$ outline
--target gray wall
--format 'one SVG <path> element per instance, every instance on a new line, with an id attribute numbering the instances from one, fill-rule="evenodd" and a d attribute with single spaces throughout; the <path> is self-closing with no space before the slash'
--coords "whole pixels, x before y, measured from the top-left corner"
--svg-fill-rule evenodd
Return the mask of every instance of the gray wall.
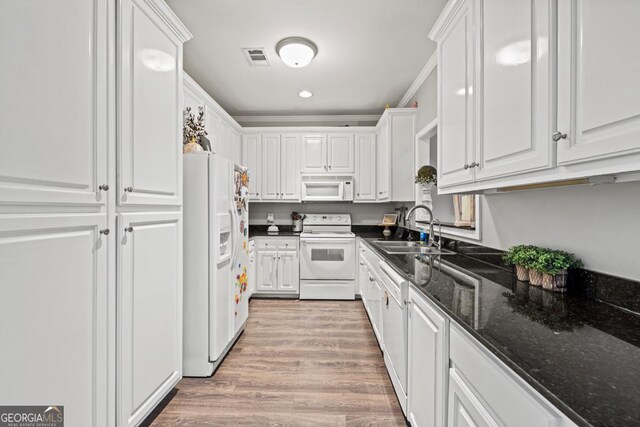
<path id="1" fill-rule="evenodd" d="M 586 268 L 635 280 L 640 280 L 640 182 L 593 186 L 579 186 L 525 191 L 481 196 L 481 244 L 500 249 L 505 249 L 516 244 L 527 243 L 567 250 L 574 253 L 584 260 Z M 418 116 L 416 130 L 420 130 L 436 117 L 436 70 L 434 70 L 420 88 L 409 105 L 414 101 L 418 100 Z"/>
<path id="2" fill-rule="evenodd" d="M 256 203 L 250 204 L 249 213 L 249 220 L 250 224 L 266 224 L 267 213 L 275 213 L 275 224 L 280 224 L 291 225 L 290 215 L 292 211 L 307 213 L 350 213 L 352 217 L 352 223 L 360 225 L 371 225 L 380 223 L 385 213 L 397 213 L 394 208 L 402 205 L 402 203 L 381 203 L 383 204 L 369 203 L 364 204 L 358 203 L 319 203 Z M 409 203 L 406 207 L 410 207 Z"/>

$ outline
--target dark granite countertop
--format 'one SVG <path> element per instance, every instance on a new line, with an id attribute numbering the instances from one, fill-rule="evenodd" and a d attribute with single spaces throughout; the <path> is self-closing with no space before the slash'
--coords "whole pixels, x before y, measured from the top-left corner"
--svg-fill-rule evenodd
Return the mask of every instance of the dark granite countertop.
<path id="1" fill-rule="evenodd" d="M 379 250 L 372 242 L 381 238 L 380 233 L 360 232 L 359 236 L 378 254 L 385 259 L 418 290 L 435 303 L 453 319 L 577 424 L 583 426 L 640 426 L 640 316 L 602 302 L 568 294 L 557 294 L 517 281 L 511 271 L 501 264 L 499 251 L 471 245 L 457 247 L 457 254 L 441 256 L 443 268 L 434 270 L 434 278 L 429 284 L 424 283 L 430 267 L 414 255 L 389 255 Z"/>
<path id="2" fill-rule="evenodd" d="M 270 234 L 267 232 L 268 226 L 266 225 L 249 225 L 249 238 L 260 237 L 298 237 L 301 233 L 292 231 L 292 226 L 288 225 L 278 225 L 280 231 L 276 234 Z"/>

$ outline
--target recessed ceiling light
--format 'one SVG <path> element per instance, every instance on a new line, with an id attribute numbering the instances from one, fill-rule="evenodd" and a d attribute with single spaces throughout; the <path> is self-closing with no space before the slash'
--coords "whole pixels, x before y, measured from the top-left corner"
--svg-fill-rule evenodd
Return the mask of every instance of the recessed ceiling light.
<path id="1" fill-rule="evenodd" d="M 276 51 L 284 63 L 290 67 L 299 68 L 308 65 L 317 54 L 318 50 L 316 45 L 314 43 L 307 39 L 299 37 L 291 37 L 282 40 L 276 44 Z"/>
<path id="2" fill-rule="evenodd" d="M 305 98 L 309 98 L 313 96 L 313 95 L 310 91 L 306 90 L 304 90 L 299 93 L 299 95 L 300 97 Z"/>

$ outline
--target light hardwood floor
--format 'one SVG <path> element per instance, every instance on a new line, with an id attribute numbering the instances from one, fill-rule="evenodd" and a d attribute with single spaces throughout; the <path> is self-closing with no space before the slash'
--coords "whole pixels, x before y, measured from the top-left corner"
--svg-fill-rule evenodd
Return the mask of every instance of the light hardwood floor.
<path id="1" fill-rule="evenodd" d="M 407 426 L 405 422 L 367 316 L 360 301 L 312 301 L 255 299 L 250 302 L 250 317 L 245 331 L 215 374 L 210 378 L 185 378 L 178 384 L 177 388 L 147 420 L 145 425 L 158 426 Z"/>

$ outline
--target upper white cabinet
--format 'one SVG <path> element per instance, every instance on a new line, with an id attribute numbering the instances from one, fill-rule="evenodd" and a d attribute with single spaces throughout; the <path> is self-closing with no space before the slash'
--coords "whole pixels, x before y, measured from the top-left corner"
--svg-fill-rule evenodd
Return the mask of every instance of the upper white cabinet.
<path id="1" fill-rule="evenodd" d="M 376 135 L 372 133 L 370 134 L 360 134 L 356 136 L 356 160 L 355 171 L 356 169 L 355 184 L 356 192 L 355 197 L 355 201 L 376 201 Z"/>
<path id="2" fill-rule="evenodd" d="M 4 59 L 0 73 L 0 204 L 61 204 L 104 205 L 107 195 L 99 187 L 107 183 L 108 95 L 108 47 L 110 31 L 108 25 L 108 0 L 71 0 L 63 3 L 31 3 L 6 1 L 0 4 L 0 46 Z"/>
<path id="3" fill-rule="evenodd" d="M 640 85 L 637 80 L 640 75 L 640 26 L 637 21 L 640 16 L 640 2 L 627 0 L 574 0 L 558 2 L 558 131 L 568 136 L 558 141 L 558 164 L 571 164 L 640 152 Z M 636 170 L 640 168 L 638 161 L 634 162 L 620 158 L 616 165 L 618 170 Z"/>
<path id="4" fill-rule="evenodd" d="M 261 139 L 259 134 L 246 134 L 242 136 L 242 164 L 248 169 L 249 179 L 249 200 L 260 200 L 261 184 L 261 170 L 262 160 Z"/>
<path id="5" fill-rule="evenodd" d="M 118 176 L 117 201 L 123 205 L 181 205 L 182 146 L 183 98 L 182 75 L 182 44 L 184 40 L 168 29 L 163 20 L 149 4 L 154 3 L 143 0 L 119 0 L 118 39 L 119 85 Z"/>
<path id="6" fill-rule="evenodd" d="M 469 164 L 475 173 L 475 178 L 479 180 L 551 167 L 553 163 L 553 154 L 551 142 L 554 97 L 553 88 L 554 63 L 551 59 L 555 52 L 555 42 L 553 21 L 555 2 L 534 0 L 517 0 L 506 2 L 491 0 L 475 0 L 477 9 L 476 20 L 477 52 L 476 83 L 477 111 L 476 154 Z M 448 143 L 445 139 L 442 147 L 445 151 Z M 451 51 L 448 47 L 444 47 L 444 53 Z M 449 91 L 445 99 L 452 96 Z"/>
<path id="7" fill-rule="evenodd" d="M 300 172 L 299 168 L 300 136 L 295 134 L 262 134 L 262 163 L 261 167 L 262 171 L 262 186 L 260 199 L 264 200 L 299 200 L 300 190 Z"/>
<path id="8" fill-rule="evenodd" d="M 471 0 L 449 1 L 430 36 L 437 43 L 439 92 L 438 101 L 438 153 L 437 165 L 439 187 L 469 182 L 474 180 L 473 169 L 468 166 L 474 162 L 474 118 L 474 96 L 475 92 L 474 73 L 474 59 L 475 45 L 473 12 Z"/>
<path id="9" fill-rule="evenodd" d="M 316 135 L 302 135 L 302 173 L 322 173 L 353 174 L 355 170 L 354 138 L 353 134 L 342 134 Z"/>
<path id="10" fill-rule="evenodd" d="M 414 154 L 415 120 L 416 109 L 410 108 L 396 108 L 385 110 L 377 126 L 378 130 L 377 178 L 377 201 L 414 201 Z"/>

